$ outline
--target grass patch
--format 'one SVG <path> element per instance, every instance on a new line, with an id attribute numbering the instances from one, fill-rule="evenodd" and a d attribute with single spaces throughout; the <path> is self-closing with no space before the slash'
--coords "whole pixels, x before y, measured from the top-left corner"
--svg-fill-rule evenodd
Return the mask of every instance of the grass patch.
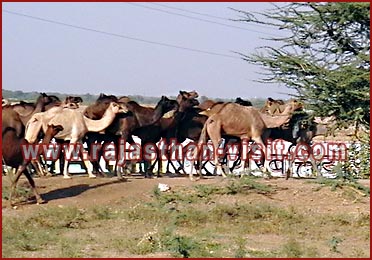
<path id="1" fill-rule="evenodd" d="M 251 178 L 234 179 L 214 185 L 197 185 L 187 188 L 173 189 L 167 192 L 152 191 L 153 196 L 150 202 L 135 200 L 117 203 L 113 206 L 95 206 L 82 209 L 75 207 L 44 207 L 37 208 L 26 216 L 13 216 L 3 216 L 3 257 L 31 256 L 50 257 L 109 257 L 113 255 L 121 257 L 144 257 L 160 254 L 176 257 L 292 257 L 344 256 L 343 247 L 349 239 L 358 240 L 359 245 L 351 254 L 351 248 L 348 256 L 364 256 L 368 254 L 370 213 L 330 213 L 313 212 L 309 214 L 296 207 L 281 207 L 271 202 L 265 203 L 259 200 L 243 200 L 253 193 L 266 194 L 275 192 L 272 188 Z M 267 245 L 255 243 L 251 238 L 257 235 L 272 237 L 279 240 Z M 234 202 L 228 200 L 235 196 Z M 339 238 L 346 238 L 344 243 Z"/>
<path id="2" fill-rule="evenodd" d="M 13 202 L 16 203 L 27 201 L 32 199 L 33 197 L 34 199 L 34 195 L 31 188 L 28 183 L 22 183 L 24 184 L 18 183 L 17 188 L 16 186 L 15 192 L 13 196 Z M 10 185 L 3 185 L 2 188 L 2 199 L 9 200 L 10 190 Z"/>
<path id="3" fill-rule="evenodd" d="M 333 192 L 337 189 L 344 189 L 349 188 L 348 192 L 356 193 L 362 196 L 370 196 L 370 188 L 363 185 L 359 183 L 355 180 L 339 179 L 335 179 L 321 178 L 316 180 L 308 181 L 310 183 L 315 183 L 320 185 L 322 185 L 318 188 L 314 190 L 319 190 L 324 187 L 330 187 Z"/>

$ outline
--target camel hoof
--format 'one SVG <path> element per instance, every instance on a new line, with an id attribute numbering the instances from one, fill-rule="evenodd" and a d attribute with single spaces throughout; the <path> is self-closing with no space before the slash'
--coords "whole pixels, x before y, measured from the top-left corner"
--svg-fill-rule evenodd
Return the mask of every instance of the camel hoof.
<path id="1" fill-rule="evenodd" d="M 43 204 L 47 203 L 46 202 L 46 200 L 40 199 L 39 199 L 36 204 L 38 205 Z"/>
<path id="2" fill-rule="evenodd" d="M 127 182 L 128 180 L 127 179 L 123 177 L 119 177 L 118 180 L 123 182 Z"/>
<path id="3" fill-rule="evenodd" d="M 97 176 L 95 175 L 89 175 L 89 178 L 97 178 Z"/>
<path id="4" fill-rule="evenodd" d="M 63 178 L 66 179 L 71 179 L 72 177 L 68 175 L 64 175 Z"/>

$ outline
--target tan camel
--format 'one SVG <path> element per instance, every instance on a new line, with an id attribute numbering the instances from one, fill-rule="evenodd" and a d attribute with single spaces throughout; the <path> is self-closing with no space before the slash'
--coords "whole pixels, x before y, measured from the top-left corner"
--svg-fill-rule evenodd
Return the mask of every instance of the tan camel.
<path id="1" fill-rule="evenodd" d="M 293 105 L 297 107 L 295 108 L 294 109 L 294 110 L 298 110 L 303 108 L 303 103 L 295 99 L 291 99 L 287 102 L 286 103 L 282 100 L 275 100 L 271 98 L 268 98 L 264 106 L 260 111 L 271 115 L 278 115 L 282 113 L 288 105 Z"/>
<path id="2" fill-rule="evenodd" d="M 277 116 L 271 116 L 260 112 L 256 109 L 251 107 L 246 107 L 233 103 L 226 103 L 219 112 L 209 117 L 204 126 L 199 141 L 199 150 L 207 141 L 207 134 L 213 143 L 214 151 L 214 159 L 217 171 L 221 173 L 225 177 L 226 177 L 219 162 L 217 149 L 221 143 L 222 139 L 222 134 L 231 136 L 235 136 L 245 140 L 252 140 L 263 148 L 263 152 L 265 153 L 265 143 L 267 138 L 270 133 L 267 129 L 279 127 L 290 119 L 291 115 L 296 106 L 288 105 L 281 115 Z M 268 161 L 266 159 L 264 168 L 264 172 L 267 172 Z M 198 148 L 194 154 L 194 158 L 198 158 L 200 150 L 199 152 Z M 193 179 L 192 170 L 189 176 L 192 181 Z M 199 174 L 201 177 L 201 170 L 199 170 Z"/>
<path id="3" fill-rule="evenodd" d="M 102 131 L 112 123 L 117 113 L 124 113 L 129 110 L 123 105 L 119 105 L 115 102 L 111 102 L 101 119 L 97 120 L 93 120 L 86 117 L 78 109 L 53 108 L 45 112 L 35 114 L 27 124 L 25 138 L 29 143 L 33 143 L 37 140 L 37 136 L 41 128 L 46 132 L 47 124 L 61 125 L 65 129 L 58 133 L 55 138 L 66 140 L 70 140 L 70 146 L 65 153 L 65 161 L 63 174 L 65 178 L 71 178 L 68 173 L 67 154 L 71 154 L 72 150 L 72 146 L 81 141 L 87 132 L 98 132 Z M 96 177 L 89 169 L 88 172 L 89 177 L 94 178 Z"/>

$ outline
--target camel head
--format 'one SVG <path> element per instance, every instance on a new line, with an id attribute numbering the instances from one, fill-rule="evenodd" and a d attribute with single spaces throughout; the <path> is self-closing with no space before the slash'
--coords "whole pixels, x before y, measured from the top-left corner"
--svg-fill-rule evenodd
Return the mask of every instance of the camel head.
<path id="1" fill-rule="evenodd" d="M 59 132 L 63 131 L 63 129 L 64 129 L 62 125 L 57 125 L 49 124 L 51 125 L 47 125 L 47 129 L 45 135 L 49 135 L 53 137 L 54 136 Z"/>
<path id="2" fill-rule="evenodd" d="M 118 102 L 118 100 L 116 96 L 112 95 L 106 95 L 103 93 L 101 93 L 96 101 L 96 103 L 103 103 Z"/>
<path id="3" fill-rule="evenodd" d="M 53 95 L 48 95 L 44 93 L 40 93 L 40 95 L 37 100 L 36 103 L 37 103 L 41 102 L 42 104 L 47 105 L 53 103 L 60 102 L 60 100 L 57 96 Z"/>
<path id="4" fill-rule="evenodd" d="M 269 97 L 265 103 L 264 107 L 260 111 L 266 113 L 273 115 L 277 115 L 283 113 L 285 109 L 286 111 L 287 113 L 302 110 L 303 106 L 303 103 L 295 99 L 290 100 L 286 103 L 285 104 L 283 100 L 276 100 Z M 290 109 L 286 109 L 289 105 Z"/>
<path id="5" fill-rule="evenodd" d="M 295 99 L 291 99 L 291 101 L 290 99 L 286 105 L 289 106 L 287 105 L 291 106 L 291 108 L 292 112 L 296 111 L 300 111 L 303 110 L 304 106 L 304 104 L 302 102 Z"/>
<path id="6" fill-rule="evenodd" d="M 82 103 L 83 101 L 81 97 L 72 96 L 68 96 L 65 98 L 65 102 L 66 104 L 71 103 L 76 103 L 74 104 Z"/>
<path id="7" fill-rule="evenodd" d="M 198 93 L 194 90 L 195 91 L 186 92 L 188 91 L 179 91 L 179 95 L 180 95 L 188 99 L 194 99 L 199 97 Z"/>
<path id="8" fill-rule="evenodd" d="M 176 99 L 179 104 L 181 104 L 182 100 L 191 99 L 189 100 L 195 99 L 199 97 L 198 93 L 195 91 L 189 91 L 191 92 L 183 91 L 179 91 L 179 94 Z"/>
<path id="9" fill-rule="evenodd" d="M 155 108 L 155 110 L 162 110 L 160 111 L 164 114 L 172 110 L 178 110 L 179 106 L 178 102 L 175 100 L 168 99 L 167 97 L 163 96 L 162 96 L 160 101 L 157 104 Z"/>
<path id="10" fill-rule="evenodd" d="M 187 109 L 188 108 L 192 107 L 197 106 L 199 105 L 199 101 L 197 99 L 193 98 L 189 98 L 189 95 L 182 95 L 180 94 L 177 98 L 177 101 L 179 105 L 179 111 L 183 111 Z M 181 93 L 181 91 L 179 92 Z"/>
<path id="11" fill-rule="evenodd" d="M 252 103 L 251 102 L 247 100 L 243 100 L 242 98 L 238 97 L 237 99 L 236 97 L 235 103 L 236 103 L 243 106 L 252 106 Z"/>
<path id="12" fill-rule="evenodd" d="M 115 114 L 120 113 L 127 113 L 129 111 L 127 107 L 124 103 L 121 103 L 111 102 L 108 108 L 109 109 L 115 113 Z"/>
<path id="13" fill-rule="evenodd" d="M 10 104 L 10 102 L 6 99 L 2 99 L 2 106 L 5 106 Z"/>

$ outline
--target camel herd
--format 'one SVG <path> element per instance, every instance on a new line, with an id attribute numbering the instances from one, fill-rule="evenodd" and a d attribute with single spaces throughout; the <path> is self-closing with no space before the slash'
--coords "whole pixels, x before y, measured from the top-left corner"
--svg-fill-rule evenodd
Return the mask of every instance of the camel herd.
<path id="1" fill-rule="evenodd" d="M 254 108 L 250 102 L 237 97 L 235 102 L 217 102 L 210 100 L 199 103 L 198 99 L 199 95 L 194 91 L 181 91 L 175 100 L 162 96 L 155 107 L 143 106 L 125 96 L 123 97 L 101 94 L 95 102 L 88 106 L 81 106 L 82 99 L 78 97 L 68 97 L 62 102 L 58 97 L 41 93 L 35 103 L 21 102 L 17 104 L 10 104 L 3 100 L 2 115 L 2 141 L 3 164 L 18 169 L 12 181 L 10 203 L 14 189 L 20 176 L 23 172 L 32 186 L 38 203 L 44 202 L 37 192 L 33 179 L 27 167 L 31 162 L 38 169 L 43 168 L 38 161 L 34 162 L 23 157 L 21 144 L 49 143 L 53 138 L 60 144 L 68 143 L 73 144 L 86 142 L 88 148 L 93 144 L 112 144 L 119 145 L 120 140 L 124 140 L 130 144 L 134 144 L 133 135 L 141 139 L 141 145 L 158 142 L 164 139 L 166 144 L 175 139 L 179 144 L 189 139 L 200 145 L 211 140 L 215 149 L 221 145 L 222 138 L 229 142 L 239 142 L 243 140 L 250 140 L 263 146 L 267 145 L 267 140 L 281 138 L 294 144 L 302 142 L 310 143 L 312 138 L 317 135 L 325 134 L 325 131 L 314 122 L 304 124 L 308 116 L 303 110 L 303 103 L 293 99 L 286 102 L 269 98 L 262 109 Z M 155 163 L 159 163 L 157 173 L 159 177 L 162 161 L 157 155 L 155 162 L 145 158 L 146 164 L 145 177 L 151 177 Z M 104 172 L 100 165 L 98 160 L 91 160 L 93 171 L 87 170 L 89 177 L 95 178 L 96 174 L 103 176 Z M 67 156 L 63 159 L 63 153 L 60 153 L 60 169 L 63 169 L 63 178 L 69 178 Z M 216 171 L 226 176 L 221 166 L 216 149 L 214 159 Z M 195 167 L 201 176 L 202 164 L 198 159 Z M 122 178 L 117 161 L 114 170 L 121 179 Z M 176 169 L 172 161 L 168 161 L 167 171 L 171 165 Z M 267 166 L 265 161 L 262 171 L 266 172 Z M 201 150 L 195 149 L 194 154 L 198 154 Z M 65 149 L 64 155 L 72 151 Z M 192 171 L 189 179 L 193 179 Z M 87 149 L 89 157 L 91 151 Z M 155 152 L 159 154 L 155 147 Z"/>

